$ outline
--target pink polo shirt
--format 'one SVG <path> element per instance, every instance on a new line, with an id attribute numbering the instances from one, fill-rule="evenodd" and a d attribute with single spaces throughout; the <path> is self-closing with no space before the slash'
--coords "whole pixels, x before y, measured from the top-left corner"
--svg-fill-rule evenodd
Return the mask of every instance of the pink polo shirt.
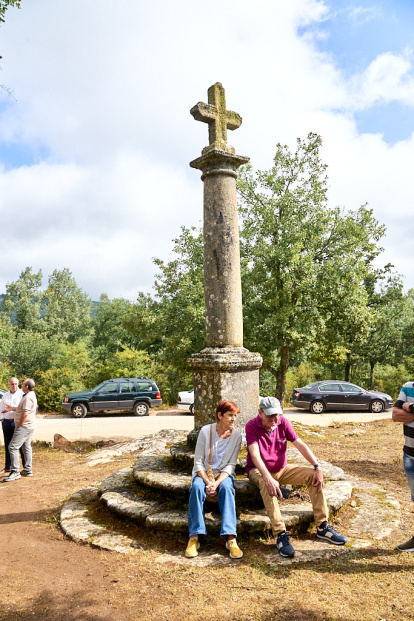
<path id="1" fill-rule="evenodd" d="M 291 424 L 282 414 L 279 418 L 279 422 L 270 434 L 263 426 L 259 415 L 247 422 L 245 429 L 246 435 L 246 442 L 248 447 L 252 444 L 258 444 L 261 456 L 264 463 L 269 472 L 277 472 L 287 465 L 287 459 L 286 455 L 287 447 L 287 440 L 294 442 L 298 437 Z M 246 466 L 246 474 L 255 467 L 249 452 L 248 452 Z"/>

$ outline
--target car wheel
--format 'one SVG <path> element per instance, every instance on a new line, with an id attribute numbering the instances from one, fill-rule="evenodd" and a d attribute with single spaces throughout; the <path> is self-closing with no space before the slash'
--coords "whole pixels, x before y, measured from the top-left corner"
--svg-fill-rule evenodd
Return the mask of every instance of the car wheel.
<path id="1" fill-rule="evenodd" d="M 195 414 L 194 413 L 194 404 L 191 404 L 189 410 L 191 415 Z"/>
<path id="2" fill-rule="evenodd" d="M 85 405 L 81 403 L 76 403 L 72 405 L 71 410 L 72 416 L 76 418 L 81 418 L 86 417 L 87 413 L 87 409 Z"/>
<path id="3" fill-rule="evenodd" d="M 310 411 L 315 414 L 321 414 L 324 412 L 325 408 L 325 404 L 320 400 L 316 400 L 312 402 L 310 407 Z"/>
<path id="4" fill-rule="evenodd" d="M 133 409 L 135 415 L 138 416 L 144 416 L 148 415 L 149 410 L 149 406 L 147 403 L 143 402 L 138 402 L 134 404 Z"/>
<path id="5" fill-rule="evenodd" d="M 376 399 L 372 401 L 370 405 L 370 411 L 373 413 L 379 413 L 383 411 L 384 409 L 384 404 L 380 399 Z"/>

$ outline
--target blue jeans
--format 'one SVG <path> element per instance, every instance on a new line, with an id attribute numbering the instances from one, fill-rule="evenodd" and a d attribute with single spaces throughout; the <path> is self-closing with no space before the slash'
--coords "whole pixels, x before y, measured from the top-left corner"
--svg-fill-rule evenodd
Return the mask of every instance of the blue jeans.
<path id="1" fill-rule="evenodd" d="M 230 476 L 222 481 L 218 488 L 218 504 L 222 519 L 220 534 L 221 536 L 236 535 L 237 527 L 235 503 L 234 476 Z M 204 481 L 197 475 L 193 480 L 190 489 L 190 493 L 188 519 L 189 535 L 203 535 L 207 534 L 204 516 L 204 503 L 206 498 L 205 485 Z"/>
<path id="2" fill-rule="evenodd" d="M 414 503 L 414 459 L 404 453 L 403 458 L 403 463 L 405 472 L 408 482 L 411 494 L 411 498 Z"/>
<path id="3" fill-rule="evenodd" d="M 11 461 L 11 472 L 19 472 L 19 449 L 23 449 L 24 459 L 24 469 L 27 473 L 32 471 L 32 454 L 31 439 L 34 430 L 21 427 L 16 427 L 11 441 L 9 445 L 9 449 Z"/>
<path id="4" fill-rule="evenodd" d="M 11 465 L 11 460 L 9 450 L 9 446 L 14 434 L 15 426 L 14 421 L 9 419 L 2 419 L 2 427 L 4 439 L 5 451 L 5 469 L 10 471 Z M 20 453 L 23 467 L 24 467 L 24 456 L 23 451 L 24 450 L 20 449 Z"/>

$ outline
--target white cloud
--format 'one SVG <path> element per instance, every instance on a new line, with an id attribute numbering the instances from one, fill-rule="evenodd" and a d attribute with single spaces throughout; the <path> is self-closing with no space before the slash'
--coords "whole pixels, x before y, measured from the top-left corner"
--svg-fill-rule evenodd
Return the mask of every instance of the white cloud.
<path id="1" fill-rule="evenodd" d="M 381 10 L 378 6 L 367 7 L 357 6 L 359 7 L 354 7 L 349 10 L 349 16 L 354 25 L 359 26 L 366 23 L 376 19 L 381 14 Z"/>
<path id="2" fill-rule="evenodd" d="M 397 101 L 414 107 L 414 76 L 411 55 L 407 52 L 403 55 L 399 55 L 388 52 L 380 55 L 371 62 L 364 72 L 350 80 L 350 89 L 354 94 L 354 100 L 353 104 L 356 109 L 362 109 L 367 108 L 378 102 L 387 102 Z"/>
<path id="3" fill-rule="evenodd" d="M 250 155 L 253 167 L 270 167 L 277 141 L 295 146 L 296 137 L 314 130 L 323 136 L 333 202 L 354 208 L 368 200 L 379 219 L 386 222 L 390 232 L 387 242 L 387 257 L 396 256 L 400 272 L 408 263 L 397 251 L 400 218 L 409 218 L 413 195 L 407 163 L 413 161 L 414 143 L 409 139 L 390 148 L 379 135 L 358 135 L 352 115 L 354 110 L 393 97 L 412 104 L 412 68 L 409 53 L 379 55 L 362 73 L 348 81 L 331 59 L 317 50 L 317 29 L 299 36 L 298 28 L 320 24 L 328 15 L 329 3 L 312 0 L 212 0 L 207 4 L 191 0 L 139 2 L 96 0 L 85 2 L 62 0 L 52 8 L 48 0 L 25 4 L 21 10 L 10 9 L 2 29 L 2 82 L 14 90 L 17 102 L 0 95 L 0 142 L 33 151 L 36 164 L 0 170 L 0 207 L 2 232 L 13 242 L 21 240 L 22 223 L 29 222 L 31 235 L 19 252 L 10 252 L 0 264 L 0 291 L 28 265 L 42 269 L 46 277 L 56 268 L 69 267 L 80 285 L 96 300 L 101 292 L 134 299 L 139 288 L 148 291 L 155 275 L 151 257 L 170 258 L 173 238 L 179 235 L 181 225 L 200 225 L 202 218 L 202 185 L 200 173 L 189 168 L 189 161 L 197 157 L 207 142 L 207 126 L 195 122 L 188 111 L 197 101 L 206 100 L 208 86 L 220 80 L 226 88 L 228 108 L 241 113 L 244 125 L 236 132 L 229 132 L 229 141 L 241 155 Z"/>

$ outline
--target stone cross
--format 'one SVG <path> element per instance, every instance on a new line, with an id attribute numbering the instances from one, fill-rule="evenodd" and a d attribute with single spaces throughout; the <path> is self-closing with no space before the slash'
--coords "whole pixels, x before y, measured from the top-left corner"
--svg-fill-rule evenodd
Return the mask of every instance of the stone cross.
<path id="1" fill-rule="evenodd" d="M 200 102 L 193 107 L 190 111 L 195 120 L 208 123 L 209 127 L 209 146 L 203 149 L 203 154 L 211 150 L 220 150 L 229 153 L 235 153 L 235 149 L 227 144 L 227 129 L 234 130 L 240 127 L 242 120 L 241 116 L 235 112 L 226 110 L 226 106 L 225 91 L 221 83 L 216 83 L 208 89 L 208 104 Z"/>
<path id="2" fill-rule="evenodd" d="M 204 183 L 204 281 L 206 328 L 206 348 L 189 359 L 189 364 L 194 373 L 195 400 L 194 404 L 195 428 L 188 436 L 189 446 L 195 443 L 199 429 L 204 425 L 215 420 L 214 415 L 217 404 L 223 399 L 232 399 L 240 408 L 241 412 L 237 419 L 237 426 L 243 431 L 245 422 L 257 414 L 259 395 L 259 370 L 262 360 L 259 354 L 250 352 L 243 347 L 243 325 L 238 216 L 236 188 L 237 169 L 248 162 L 249 158 L 236 154 L 234 149 L 227 144 L 227 129 L 237 129 L 243 121 L 238 114 L 226 110 L 225 93 L 221 83 L 216 83 L 208 89 L 208 104 L 199 103 L 189 111 L 195 119 L 209 124 L 209 146 L 204 148 L 200 157 L 190 162 L 190 166 L 202 171 L 201 179 Z"/>

